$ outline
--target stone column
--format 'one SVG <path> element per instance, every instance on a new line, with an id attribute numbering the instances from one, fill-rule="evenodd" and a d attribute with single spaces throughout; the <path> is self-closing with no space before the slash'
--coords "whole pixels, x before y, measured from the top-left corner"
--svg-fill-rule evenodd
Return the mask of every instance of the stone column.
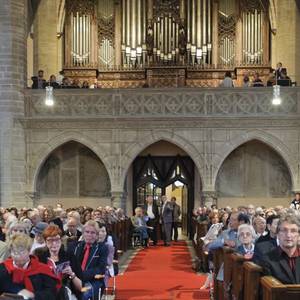
<path id="1" fill-rule="evenodd" d="M 217 196 L 215 191 L 202 191 L 202 196 L 201 194 L 202 201 L 202 205 L 204 205 L 210 208 L 213 204 L 217 205 Z"/>
<path id="2" fill-rule="evenodd" d="M 125 197 L 124 191 L 112 191 L 111 194 L 111 204 L 112 206 L 118 208 L 122 208 L 125 212 L 126 210 L 126 205 L 124 195 Z"/>
<path id="3" fill-rule="evenodd" d="M 40 68 L 45 71 L 44 76 L 47 81 L 52 73 L 57 76 L 59 71 L 60 71 L 61 65 L 58 58 L 58 50 L 57 27 L 58 18 L 57 11 L 57 1 L 49 0 L 42 0 L 40 4 L 34 20 L 34 36 L 33 40 L 34 44 L 34 64 L 33 69 L 35 76 Z"/>
<path id="4" fill-rule="evenodd" d="M 0 46 L 0 144 L 1 153 L 0 158 L 0 205 L 6 207 L 12 205 L 20 207 L 26 205 L 31 206 L 33 201 L 25 197 L 25 173 L 26 163 L 25 158 L 26 152 L 24 130 L 19 119 L 24 118 L 24 89 L 26 82 L 26 67 L 27 55 L 26 51 L 27 23 L 27 0 L 0 0 Z"/>

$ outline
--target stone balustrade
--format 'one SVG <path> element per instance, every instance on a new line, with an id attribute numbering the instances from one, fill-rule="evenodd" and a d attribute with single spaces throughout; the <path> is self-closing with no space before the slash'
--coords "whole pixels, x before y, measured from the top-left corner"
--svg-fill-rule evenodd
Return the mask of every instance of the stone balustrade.
<path id="1" fill-rule="evenodd" d="M 202 88 L 152 89 L 148 88 L 140 89 L 62 89 L 54 90 L 55 104 L 51 107 L 47 107 L 44 102 L 45 98 L 45 90 L 25 90 L 25 117 L 37 119 L 42 118 L 72 118 L 163 118 L 186 117 L 253 117 L 280 116 L 293 116 L 300 114 L 300 88 L 294 87 L 281 87 L 281 94 L 282 104 L 275 107 L 272 103 L 273 92 L 272 88 L 235 88 L 231 89 L 217 88 Z"/>

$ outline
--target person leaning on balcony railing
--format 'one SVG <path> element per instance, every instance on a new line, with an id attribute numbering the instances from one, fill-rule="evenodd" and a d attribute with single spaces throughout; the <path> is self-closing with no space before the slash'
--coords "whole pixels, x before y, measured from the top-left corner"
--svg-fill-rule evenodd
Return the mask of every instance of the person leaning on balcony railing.
<path id="1" fill-rule="evenodd" d="M 43 70 L 39 70 L 38 72 L 38 76 L 35 76 L 31 77 L 32 82 L 33 81 L 32 85 L 32 89 L 43 89 L 45 88 L 47 84 L 45 79 L 44 78 L 44 72 Z"/>
<path id="2" fill-rule="evenodd" d="M 262 81 L 259 76 L 259 73 L 256 72 L 254 75 L 254 78 L 252 84 L 253 87 L 264 87 L 264 83 Z"/>
<path id="3" fill-rule="evenodd" d="M 233 81 L 231 77 L 232 77 L 231 73 L 230 71 L 226 71 L 224 80 L 220 83 L 220 87 L 230 88 L 234 87 Z"/>
<path id="4" fill-rule="evenodd" d="M 50 77 L 49 82 L 48 81 L 47 85 L 51 86 L 55 89 L 60 88 L 60 86 L 57 82 L 56 80 L 56 76 L 52 74 Z"/>

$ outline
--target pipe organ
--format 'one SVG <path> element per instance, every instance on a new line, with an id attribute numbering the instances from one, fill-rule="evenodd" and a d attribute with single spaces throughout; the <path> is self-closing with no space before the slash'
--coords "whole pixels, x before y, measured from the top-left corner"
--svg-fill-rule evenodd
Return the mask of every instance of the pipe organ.
<path id="1" fill-rule="evenodd" d="M 187 0 L 186 7 L 186 13 L 187 35 L 187 42 L 186 46 L 188 62 L 194 65 L 195 63 L 200 64 L 211 64 L 212 44 L 212 0 Z"/>
<path id="2" fill-rule="evenodd" d="M 245 6 L 241 13 L 242 13 L 242 21 L 243 27 L 242 31 L 243 35 L 243 63 L 250 64 L 261 64 L 263 60 L 263 34 L 262 36 L 263 29 L 264 17 L 264 13 L 262 9 L 259 4 L 251 6 L 251 2 L 247 2 Z"/>
<path id="3" fill-rule="evenodd" d="M 66 13 L 64 33 L 65 45 L 64 68 L 103 70 L 141 70 L 153 67 L 186 67 L 190 70 L 195 69 L 215 69 L 219 70 L 244 66 L 261 66 L 269 63 L 269 33 L 268 0 L 113 0 L 66 0 Z"/>

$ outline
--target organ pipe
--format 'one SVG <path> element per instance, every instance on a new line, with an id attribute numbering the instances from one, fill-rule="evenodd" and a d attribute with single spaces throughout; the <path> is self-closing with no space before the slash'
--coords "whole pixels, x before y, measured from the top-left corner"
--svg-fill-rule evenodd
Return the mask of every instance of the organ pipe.
<path id="1" fill-rule="evenodd" d="M 256 9 L 252 12 L 249 11 L 242 14 L 243 22 L 242 35 L 243 33 L 243 62 L 249 64 L 261 64 L 263 61 L 262 39 L 263 21 L 263 17 L 262 12 Z"/>

